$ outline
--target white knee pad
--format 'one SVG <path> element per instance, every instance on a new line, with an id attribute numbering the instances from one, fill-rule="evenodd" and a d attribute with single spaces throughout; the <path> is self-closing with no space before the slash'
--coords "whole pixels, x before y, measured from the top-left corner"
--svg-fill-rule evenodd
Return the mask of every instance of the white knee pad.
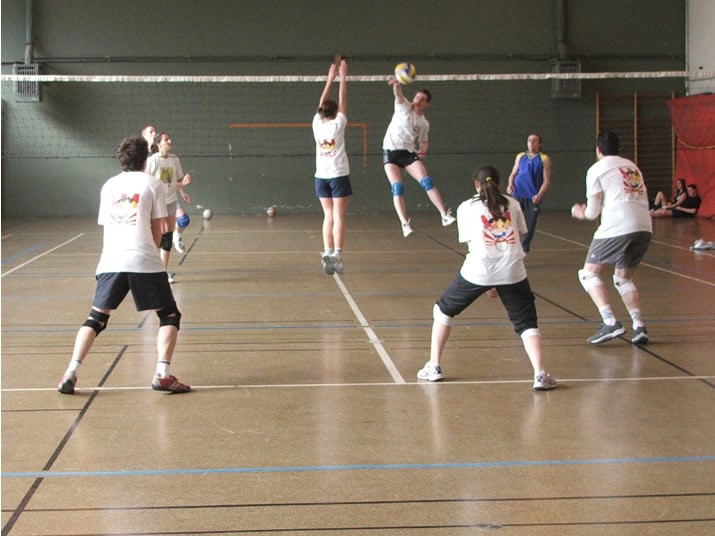
<path id="1" fill-rule="evenodd" d="M 582 269 L 578 271 L 578 275 L 579 281 L 584 289 L 587 293 L 593 288 L 600 285 L 604 285 L 599 275 L 595 273 Z"/>
<path id="2" fill-rule="evenodd" d="M 623 278 L 615 275 L 614 274 L 613 279 L 614 285 L 620 295 L 622 296 L 630 292 L 635 292 L 636 288 L 632 280 L 632 279 Z"/>
<path id="3" fill-rule="evenodd" d="M 527 329 L 520 334 L 521 339 L 524 340 L 529 337 L 531 337 L 535 336 L 540 337 L 540 332 L 538 328 L 529 328 L 531 329 Z"/>
<path id="4" fill-rule="evenodd" d="M 436 303 L 433 308 L 433 319 L 438 322 L 446 326 L 451 326 L 453 318 L 443 313 Z"/>

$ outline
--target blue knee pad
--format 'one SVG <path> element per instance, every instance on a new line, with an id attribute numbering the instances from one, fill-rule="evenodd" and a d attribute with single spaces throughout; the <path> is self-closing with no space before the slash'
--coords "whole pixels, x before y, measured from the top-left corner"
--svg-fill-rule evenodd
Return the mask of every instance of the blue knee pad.
<path id="1" fill-rule="evenodd" d="M 190 218 L 188 214 L 189 213 L 185 213 L 178 218 L 177 218 L 176 222 L 179 228 L 184 229 L 190 224 Z"/>
<path id="2" fill-rule="evenodd" d="M 404 196 L 404 185 L 400 182 L 395 182 L 397 183 L 392 183 L 391 187 L 392 195 L 395 196 Z"/>
<path id="3" fill-rule="evenodd" d="M 420 184 L 425 191 L 428 191 L 434 188 L 434 185 L 433 181 L 429 176 L 425 176 L 420 180 Z"/>

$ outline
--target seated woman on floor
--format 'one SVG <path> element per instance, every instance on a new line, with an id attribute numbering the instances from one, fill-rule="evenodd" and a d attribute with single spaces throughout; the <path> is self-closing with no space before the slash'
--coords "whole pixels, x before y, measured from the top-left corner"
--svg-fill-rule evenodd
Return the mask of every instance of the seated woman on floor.
<path id="1" fill-rule="evenodd" d="M 650 208 L 652 212 L 658 209 L 671 209 L 682 204 L 688 196 L 686 189 L 686 184 L 685 179 L 679 178 L 675 184 L 675 190 L 672 197 L 669 200 L 666 193 L 662 191 L 657 192 L 655 199 Z"/>
<path id="2" fill-rule="evenodd" d="M 678 205 L 671 208 L 662 208 L 651 212 L 651 216 L 654 218 L 661 217 L 694 217 L 697 213 L 701 203 L 701 199 L 697 191 L 697 187 L 694 183 L 687 186 L 687 197 Z"/>

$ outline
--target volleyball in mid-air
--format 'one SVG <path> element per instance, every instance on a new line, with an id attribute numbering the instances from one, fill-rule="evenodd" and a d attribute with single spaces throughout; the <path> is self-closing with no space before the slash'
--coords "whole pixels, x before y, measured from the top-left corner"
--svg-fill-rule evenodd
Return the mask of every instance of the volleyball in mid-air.
<path id="1" fill-rule="evenodd" d="M 406 62 L 402 62 L 395 66 L 394 73 L 396 79 L 400 84 L 407 85 L 413 82 L 416 76 L 416 70 L 414 65 Z"/>
<path id="2" fill-rule="evenodd" d="M 203 211 L 203 215 L 204 219 L 209 220 L 213 217 L 213 212 L 212 210 L 208 208 Z"/>

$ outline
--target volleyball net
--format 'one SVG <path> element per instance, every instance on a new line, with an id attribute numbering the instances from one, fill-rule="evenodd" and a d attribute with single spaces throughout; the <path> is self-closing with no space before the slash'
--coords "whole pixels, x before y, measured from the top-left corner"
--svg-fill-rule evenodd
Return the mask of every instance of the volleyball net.
<path id="1" fill-rule="evenodd" d="M 46 158 L 88 158 L 108 155 L 124 135 L 137 134 L 147 123 L 170 132 L 181 155 L 208 157 L 269 157 L 313 154 L 309 136 L 305 137 L 326 76 L 84 76 L 62 75 L 2 75 L 3 117 L 3 157 Z M 507 138 L 512 152 L 511 129 L 517 130 L 521 139 L 525 129 L 546 128 L 554 122 L 554 115 L 587 114 L 593 121 L 594 94 L 600 91 L 616 93 L 651 92 L 682 94 L 684 80 L 709 74 L 678 71 L 647 72 L 470 74 L 419 75 L 415 83 L 403 89 L 409 99 L 417 89 L 428 87 L 434 96 L 434 111 L 429 120 L 439 127 L 441 142 L 431 149 L 456 154 L 478 150 L 499 151 L 497 140 Z M 363 158 L 380 152 L 382 137 L 392 112 L 392 96 L 384 75 L 351 75 L 348 79 L 348 116 L 352 127 L 347 133 L 350 152 Z M 337 99 L 337 82 L 332 96 Z"/>
<path id="2" fill-rule="evenodd" d="M 326 75 L 234 76 L 95 76 L 2 74 L 2 155 L 5 169 L 18 174 L 29 168 L 33 174 L 47 173 L 47 169 L 58 168 L 63 176 L 89 169 L 100 176 L 116 166 L 113 152 L 123 136 L 138 135 L 146 124 L 168 132 L 185 168 L 198 176 L 220 178 L 227 192 L 234 192 L 237 176 L 245 187 L 229 202 L 239 204 L 244 196 L 262 196 L 266 180 L 273 180 L 276 189 L 299 176 L 305 178 L 314 172 L 315 147 L 310 125 L 326 80 Z M 431 91 L 429 168 L 436 176 L 465 177 L 474 169 L 475 162 L 492 163 L 508 174 L 517 151 L 524 150 L 528 133 L 542 134 L 544 151 L 552 157 L 562 175 L 573 170 L 579 175 L 592 160 L 595 135 L 599 128 L 610 128 L 620 133 L 624 155 L 637 161 L 653 189 L 669 188 L 674 174 L 675 144 L 667 102 L 684 94 L 687 80 L 715 78 L 714 73 L 673 71 L 583 73 L 579 72 L 468 74 L 422 74 L 402 91 L 409 100 L 419 88 Z M 348 120 L 346 141 L 353 177 L 382 178 L 382 139 L 393 112 L 393 96 L 385 75 L 348 75 Z M 338 85 L 335 81 L 331 97 L 337 99 Z M 98 161 L 107 161 L 100 171 Z"/>

